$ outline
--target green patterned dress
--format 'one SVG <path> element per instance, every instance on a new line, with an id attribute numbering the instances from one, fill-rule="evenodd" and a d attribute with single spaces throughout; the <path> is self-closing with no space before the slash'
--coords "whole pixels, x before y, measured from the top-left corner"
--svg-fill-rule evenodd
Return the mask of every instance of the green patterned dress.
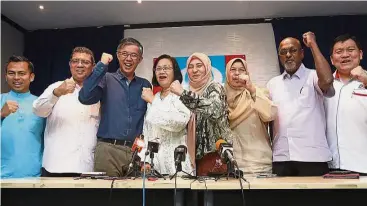
<path id="1" fill-rule="evenodd" d="M 217 140 L 222 138 L 228 142 L 232 143 L 233 134 L 229 126 L 228 115 L 229 115 L 228 106 L 226 99 L 226 95 L 223 86 L 219 83 L 213 81 L 203 92 L 201 96 L 191 91 L 185 90 L 180 97 L 180 99 L 187 108 L 192 112 L 196 113 L 196 159 L 201 159 L 204 155 L 215 151 L 216 149 L 215 144 Z"/>

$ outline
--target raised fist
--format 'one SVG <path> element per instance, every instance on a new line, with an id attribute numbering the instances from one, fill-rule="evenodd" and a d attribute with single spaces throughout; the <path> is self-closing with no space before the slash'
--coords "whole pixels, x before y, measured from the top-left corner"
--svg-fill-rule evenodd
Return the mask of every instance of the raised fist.
<path id="1" fill-rule="evenodd" d="M 65 95 L 69 93 L 73 93 L 75 89 L 76 85 L 76 84 L 72 77 L 70 79 L 66 79 L 61 85 L 54 90 L 54 95 L 58 97 L 63 96 L 61 95 Z"/>
<path id="2" fill-rule="evenodd" d="M 8 102 L 7 100 L 1 110 L 1 117 L 6 117 L 12 113 L 15 113 L 18 109 L 19 107 L 17 102 L 16 101 L 8 100 Z"/>
<path id="3" fill-rule="evenodd" d="M 107 65 L 113 60 L 113 56 L 112 55 L 107 53 L 103 53 L 101 57 L 101 62 L 106 65 Z"/>

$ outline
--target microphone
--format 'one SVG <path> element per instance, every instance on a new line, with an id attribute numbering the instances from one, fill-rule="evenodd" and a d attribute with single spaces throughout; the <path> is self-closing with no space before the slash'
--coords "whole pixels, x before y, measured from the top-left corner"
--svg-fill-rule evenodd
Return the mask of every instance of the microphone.
<path id="1" fill-rule="evenodd" d="M 179 146 L 175 148 L 174 153 L 175 165 L 177 165 L 181 162 L 186 160 L 187 147 L 183 145 L 179 145 Z"/>
<path id="2" fill-rule="evenodd" d="M 140 135 L 139 137 L 136 137 L 134 143 L 133 143 L 131 151 L 134 152 L 140 152 L 145 145 L 144 140 L 144 135 Z"/>
<path id="3" fill-rule="evenodd" d="M 218 152 L 221 158 L 226 162 L 230 161 L 233 165 L 237 165 L 237 163 L 233 156 L 233 146 L 225 141 L 226 140 L 220 139 L 216 142 L 216 149 Z"/>
<path id="4" fill-rule="evenodd" d="M 133 161 L 134 161 L 137 154 L 137 153 L 141 151 L 145 145 L 144 140 L 144 135 L 140 135 L 139 137 L 136 137 L 131 150 L 133 152 L 132 156 L 132 160 L 130 164 L 129 165 L 130 168 L 133 167 Z"/>
<path id="5" fill-rule="evenodd" d="M 153 140 L 155 141 L 148 141 L 147 149 L 145 153 L 145 157 L 146 156 L 150 154 L 152 155 L 152 153 L 158 153 L 159 147 L 159 142 L 158 144 L 157 139 Z"/>

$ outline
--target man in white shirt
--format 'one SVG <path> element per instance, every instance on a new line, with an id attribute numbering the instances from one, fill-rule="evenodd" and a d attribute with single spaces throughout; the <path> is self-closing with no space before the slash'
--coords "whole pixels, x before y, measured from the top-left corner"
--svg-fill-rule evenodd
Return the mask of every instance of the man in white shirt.
<path id="1" fill-rule="evenodd" d="M 332 87 L 333 78 L 330 66 L 320 51 L 317 44 L 315 35 L 311 32 L 308 32 L 303 35 L 303 41 L 306 46 L 311 49 L 317 71 L 306 68 L 303 64 L 304 53 L 300 42 L 294 38 L 286 38 L 279 44 L 279 56 L 281 64 L 285 69 L 284 73 L 270 80 L 267 86 L 270 92 L 271 98 L 278 108 L 278 112 L 273 127 L 273 173 L 282 176 L 319 176 L 328 173 L 328 166 L 327 162 L 331 160 L 331 153 L 328 146 L 325 133 L 326 127 L 325 113 L 323 103 L 324 96 L 330 96 L 334 95 L 334 91 Z"/>
<path id="2" fill-rule="evenodd" d="M 81 173 L 86 172 L 92 172 L 94 164 L 94 151 L 96 143 L 96 135 L 99 124 L 100 115 L 99 112 L 99 103 L 91 105 L 83 105 L 78 101 L 79 92 L 83 85 L 84 80 L 90 75 L 95 64 L 93 53 L 90 49 L 83 47 L 77 47 L 73 50 L 69 64 L 72 77 L 63 81 L 56 82 L 50 85 L 39 98 L 33 102 L 33 109 L 34 113 L 41 117 L 47 117 L 46 127 L 44 135 L 44 144 L 43 167 L 42 176 L 56 177 L 59 176 L 77 176 Z"/>
<path id="3" fill-rule="evenodd" d="M 335 79 L 333 84 L 335 89 L 335 96 L 329 99 L 325 99 L 325 105 L 327 117 L 327 137 L 333 157 L 332 161 L 328 166 L 333 169 L 349 170 L 355 172 L 367 174 L 367 84 L 367 72 L 359 65 L 363 55 L 360 44 L 354 36 L 346 34 L 337 37 L 334 42 L 331 48 L 331 61 L 337 70 L 334 74 Z"/>

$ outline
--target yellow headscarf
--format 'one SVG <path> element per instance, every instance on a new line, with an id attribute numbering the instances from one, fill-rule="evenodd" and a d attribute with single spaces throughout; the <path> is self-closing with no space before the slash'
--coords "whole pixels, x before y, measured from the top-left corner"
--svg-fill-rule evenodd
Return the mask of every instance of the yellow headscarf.
<path id="1" fill-rule="evenodd" d="M 224 85 L 227 97 L 227 100 L 229 108 L 229 119 L 230 127 L 233 128 L 240 124 L 242 121 L 249 117 L 249 116 L 254 110 L 251 105 L 253 102 L 251 95 L 249 91 L 243 87 L 237 88 L 239 87 L 233 87 L 232 85 L 232 81 L 229 77 L 229 73 L 231 68 L 233 64 L 236 60 L 240 60 L 244 66 L 246 70 L 246 74 L 247 72 L 247 64 L 245 60 L 241 58 L 234 58 L 227 63 L 226 68 L 226 80 L 225 85 Z"/>

